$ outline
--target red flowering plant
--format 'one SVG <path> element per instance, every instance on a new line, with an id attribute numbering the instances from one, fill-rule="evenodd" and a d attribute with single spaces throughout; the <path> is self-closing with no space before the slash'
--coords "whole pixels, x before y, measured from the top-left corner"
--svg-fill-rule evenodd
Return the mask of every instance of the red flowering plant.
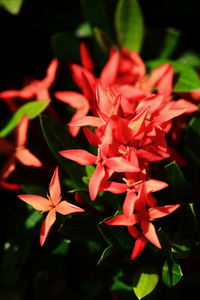
<path id="1" fill-rule="evenodd" d="M 3 110 L 10 112 L 10 119 L 5 121 L 0 130 L 0 153 L 1 157 L 0 184 L 2 191 L 14 195 L 15 203 L 23 211 L 22 224 L 23 240 L 20 245 L 24 249 L 24 265 L 20 267 L 18 282 L 26 271 L 26 266 L 31 265 L 29 273 L 35 280 L 41 276 L 40 263 L 33 267 L 30 260 L 37 261 L 39 256 L 48 257 L 47 261 L 53 261 L 52 268 L 56 270 L 57 263 L 55 254 L 58 255 L 58 266 L 65 274 L 64 278 L 72 285 L 72 290 L 67 286 L 58 290 L 57 297 L 67 297 L 68 293 L 72 299 L 104 299 L 141 299 L 149 294 L 155 299 L 160 299 L 167 291 L 182 296 L 185 291 L 184 287 L 190 274 L 200 273 L 194 266 L 199 264 L 199 164 L 199 130 L 198 95 L 200 87 L 200 80 L 194 67 L 180 59 L 168 59 L 174 50 L 175 32 L 169 31 L 164 46 L 167 50 L 161 52 L 156 59 L 144 61 L 140 51 L 145 40 L 143 20 L 139 5 L 136 0 L 119 0 L 115 7 L 115 31 L 116 41 L 104 28 L 92 28 L 93 24 L 89 14 L 85 40 L 81 35 L 80 27 L 71 42 L 75 41 L 79 51 L 78 60 L 62 60 L 58 50 L 59 36 L 51 40 L 55 56 L 49 65 L 43 79 L 35 79 L 20 89 L 9 88 L 0 92 Z M 68 76 L 64 81 L 74 81 L 69 87 L 56 79 L 63 76 L 62 66 L 68 70 Z M 12 253 L 12 241 L 7 237 L 3 247 Z M 47 282 L 53 280 L 53 270 L 46 273 L 51 277 Z M 96 291 L 89 292 L 93 284 Z M 77 291 L 73 290 L 76 279 Z M 92 45 L 89 39 L 97 42 Z M 45 214 L 44 218 L 38 211 Z"/>

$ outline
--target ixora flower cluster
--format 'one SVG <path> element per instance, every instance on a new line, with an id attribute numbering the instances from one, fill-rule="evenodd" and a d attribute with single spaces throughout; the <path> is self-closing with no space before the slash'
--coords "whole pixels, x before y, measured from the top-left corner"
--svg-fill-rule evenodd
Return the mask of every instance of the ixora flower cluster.
<path id="1" fill-rule="evenodd" d="M 108 191 L 114 194 L 125 194 L 121 212 L 104 222 L 108 225 L 115 225 L 126 226 L 130 235 L 136 239 L 130 259 L 135 259 L 144 249 L 148 241 L 157 247 L 162 248 L 152 221 L 164 217 L 176 210 L 181 204 L 160 206 L 158 202 L 152 193 L 163 189 L 169 185 L 165 182 L 156 180 L 151 177 L 150 163 L 157 162 L 170 157 L 181 163 L 185 162 L 167 142 L 166 135 L 176 142 L 177 135 L 175 129 L 179 126 L 172 126 L 180 115 L 193 113 L 198 109 L 197 105 L 184 99 L 175 100 L 172 95 L 173 79 L 174 74 L 172 66 L 168 63 L 163 64 L 147 74 L 145 64 L 137 53 L 122 48 L 118 50 L 112 49 L 108 61 L 102 70 L 99 77 L 95 76 L 93 62 L 85 45 L 81 43 L 80 50 L 82 66 L 75 64 L 70 65 L 74 81 L 80 89 L 81 93 L 70 91 L 60 91 L 55 93 L 55 98 L 73 107 L 76 111 L 68 124 L 71 135 L 76 137 L 81 127 L 89 143 L 97 149 L 97 156 L 83 149 L 64 150 L 59 152 L 63 157 L 74 161 L 81 165 L 97 165 L 89 181 L 89 195 L 93 202 L 101 191 Z M 84 212 L 83 209 L 66 201 L 61 201 L 61 192 L 57 167 L 50 182 L 48 199 L 35 195 L 19 195 L 18 197 L 36 209 L 48 213 L 40 231 L 40 244 L 43 245 L 51 227 L 56 219 L 56 212 L 66 215 L 77 212 Z M 0 152 L 5 152 L 7 148 L 12 154 L 2 172 L 1 185 L 6 185 L 6 179 L 14 169 L 16 159 L 25 164 L 40 167 L 42 163 L 25 148 L 28 124 L 27 117 L 24 117 L 16 129 L 17 139 L 15 146 L 9 145 L 5 139 L 1 139 Z M 13 90 L 2 92 L 0 97 L 4 99 L 11 110 L 15 110 L 14 98 L 20 98 L 29 99 L 33 97 L 40 100 L 49 98 L 49 89 L 55 78 L 58 60 L 53 60 L 47 71 L 47 75 L 42 81 L 35 81 L 20 91 Z M 54 111 L 48 107 L 50 113 L 54 115 Z"/>

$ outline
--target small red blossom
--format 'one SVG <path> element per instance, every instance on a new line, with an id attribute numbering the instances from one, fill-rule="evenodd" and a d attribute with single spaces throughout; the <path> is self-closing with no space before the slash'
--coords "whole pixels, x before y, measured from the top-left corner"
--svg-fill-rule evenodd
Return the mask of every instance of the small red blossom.
<path id="1" fill-rule="evenodd" d="M 85 211 L 81 208 L 68 202 L 65 200 L 61 201 L 61 190 L 58 172 L 58 167 L 56 167 L 49 185 L 49 195 L 45 198 L 41 196 L 35 195 L 18 195 L 19 198 L 30 205 L 35 209 L 41 211 L 41 213 L 48 212 L 48 213 L 41 227 L 40 234 L 40 245 L 42 246 L 46 240 L 47 237 L 52 226 L 56 220 L 56 212 L 61 213 L 59 214 L 65 215 L 78 212 L 83 212 Z"/>

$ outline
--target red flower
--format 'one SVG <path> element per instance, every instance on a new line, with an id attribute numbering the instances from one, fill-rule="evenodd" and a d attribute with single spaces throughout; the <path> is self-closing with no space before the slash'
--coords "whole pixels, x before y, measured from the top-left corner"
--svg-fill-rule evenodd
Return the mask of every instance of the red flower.
<path id="1" fill-rule="evenodd" d="M 159 248 L 161 248 L 161 246 L 158 238 L 156 232 L 154 225 L 152 223 L 153 220 L 164 217 L 176 210 L 180 205 L 181 204 L 176 204 L 178 205 L 173 205 L 157 206 L 153 208 L 145 209 L 144 208 L 137 212 L 132 214 L 132 215 L 127 217 L 125 214 L 119 215 L 116 216 L 110 219 L 105 222 L 107 225 L 113 225 L 128 226 L 129 232 L 131 232 L 131 235 L 139 239 L 132 254 L 132 259 L 139 255 L 143 249 L 145 245 L 145 238 L 149 241 L 154 245 Z M 136 224 L 137 224 L 139 228 L 139 233 L 136 229 L 131 229 L 131 227 Z M 137 237 L 136 235 L 137 232 Z"/>
<path id="2" fill-rule="evenodd" d="M 50 183 L 49 188 L 49 195 L 45 198 L 41 196 L 35 195 L 18 195 L 19 198 L 25 202 L 29 204 L 35 209 L 41 211 L 41 213 L 48 212 L 48 213 L 42 225 L 40 232 L 40 245 L 42 246 L 44 243 L 52 226 L 56 220 L 56 212 L 61 213 L 59 214 L 65 215 L 77 212 L 81 212 L 85 211 L 81 208 L 66 201 L 61 201 L 61 191 L 58 173 L 58 166 L 55 170 Z"/>
<path id="3" fill-rule="evenodd" d="M 21 163 L 27 166 L 41 167 L 42 165 L 41 161 L 26 148 L 28 125 L 29 122 L 27 116 L 24 116 L 18 125 L 16 129 L 16 140 L 15 145 L 13 145 L 3 138 L 0 138 L 0 153 L 5 155 L 9 155 L 9 157 L 7 161 L 2 169 L 0 173 L 0 182 L 5 182 L 5 181 L 11 173 L 15 170 L 16 166 L 16 160 L 17 160 Z M 6 186 L 9 187 L 9 185 Z"/>

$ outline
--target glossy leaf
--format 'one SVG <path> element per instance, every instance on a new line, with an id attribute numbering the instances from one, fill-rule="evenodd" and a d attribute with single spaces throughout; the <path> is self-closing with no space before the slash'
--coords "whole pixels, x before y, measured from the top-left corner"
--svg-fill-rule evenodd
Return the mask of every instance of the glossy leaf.
<path id="1" fill-rule="evenodd" d="M 164 63 L 169 62 L 172 66 L 174 70 L 175 74 L 179 75 L 174 85 L 173 90 L 175 92 L 189 92 L 200 88 L 200 80 L 198 75 L 196 71 L 190 66 L 180 62 L 166 59 L 159 59 L 147 62 L 147 66 L 152 70 L 157 67 Z"/>
<path id="2" fill-rule="evenodd" d="M 23 4 L 23 0 L 0 0 L 0 5 L 11 14 L 15 15 L 19 13 L 22 5 Z"/>
<path id="3" fill-rule="evenodd" d="M 142 45 L 143 38 L 144 34 L 144 27 L 142 14 L 137 0 L 119 0 L 117 4 L 117 5 L 115 13 L 115 23 L 116 33 L 119 45 L 121 46 L 125 46 L 128 50 L 133 50 L 137 52 L 140 52 Z"/>
<path id="4" fill-rule="evenodd" d="M 139 269 L 134 273 L 133 282 L 133 289 L 138 299 L 142 299 L 143 298 L 149 294 L 155 289 L 158 282 L 159 278 L 158 272 L 152 267 L 146 266 L 144 267 Z"/>
<path id="5" fill-rule="evenodd" d="M 180 280 L 183 275 L 180 265 L 176 262 L 175 261 L 172 255 L 170 255 L 166 260 L 164 263 L 162 270 L 162 279 L 165 284 L 169 287 L 171 287 L 177 284 Z"/>
<path id="6" fill-rule="evenodd" d="M 160 193 L 167 199 L 170 199 L 171 203 L 181 203 L 188 200 L 188 198 L 191 194 L 191 190 L 189 185 L 184 176 L 180 168 L 175 162 L 172 162 L 167 165 L 166 165 L 162 171 L 160 176 L 159 179 L 164 181 L 168 183 L 169 185 L 170 186 L 165 189 L 166 190 Z"/>
<path id="7" fill-rule="evenodd" d="M 78 144 L 76 140 L 68 133 L 66 125 L 63 125 L 57 121 L 43 115 L 43 116 L 40 117 L 40 121 L 43 134 L 46 142 L 50 150 L 59 164 L 60 164 L 63 169 L 69 176 L 73 181 L 74 185 L 73 187 L 79 187 L 77 188 L 83 187 L 83 184 L 81 179 L 83 175 L 83 169 L 81 166 L 74 162 L 66 159 L 59 154 L 59 151 L 75 148 L 81 148 Z"/>
<path id="8" fill-rule="evenodd" d="M 34 119 L 36 117 L 46 109 L 50 102 L 50 100 L 46 100 L 42 101 L 32 101 L 27 103 L 23 105 L 13 114 L 11 118 L 3 129 L 0 130 L 0 136 L 3 137 L 7 136 L 18 124 L 20 122 L 24 115 L 27 115 L 29 120 L 32 119 Z"/>

